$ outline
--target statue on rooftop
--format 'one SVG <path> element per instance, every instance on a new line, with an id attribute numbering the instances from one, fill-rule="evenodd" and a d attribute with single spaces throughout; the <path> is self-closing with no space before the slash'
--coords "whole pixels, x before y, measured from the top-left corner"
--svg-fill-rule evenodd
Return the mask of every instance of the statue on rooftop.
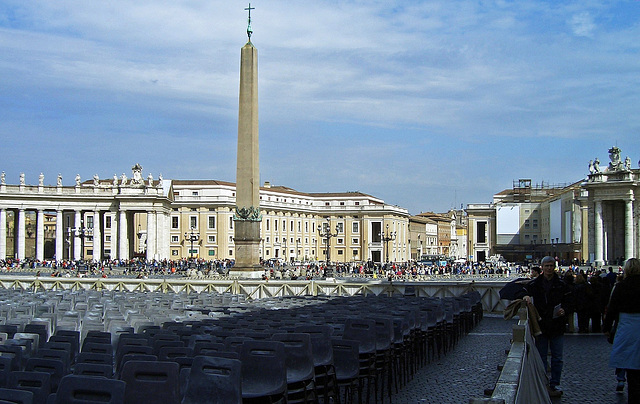
<path id="1" fill-rule="evenodd" d="M 143 167 L 139 164 L 137 164 L 132 167 L 132 173 L 133 177 L 131 180 L 130 184 L 133 185 L 144 185 L 144 181 L 141 174 Z"/>
<path id="2" fill-rule="evenodd" d="M 624 161 L 624 170 L 629 171 L 631 170 L 631 160 L 629 156 L 627 156 Z"/>
<path id="3" fill-rule="evenodd" d="M 125 173 L 122 173 L 121 178 L 121 180 L 120 185 L 123 186 L 127 184 L 127 177 Z"/>
<path id="4" fill-rule="evenodd" d="M 62 175 L 59 173 L 57 177 L 57 186 L 62 186 Z"/>
<path id="5" fill-rule="evenodd" d="M 589 163 L 589 172 L 590 174 L 594 174 L 595 172 L 594 164 L 593 160 L 590 160 Z"/>
<path id="6" fill-rule="evenodd" d="M 44 175 L 45 174 L 41 173 L 39 175 L 39 185 L 40 187 L 44 186 Z"/>
<path id="7" fill-rule="evenodd" d="M 601 171 L 600 166 L 600 162 L 598 158 L 596 156 L 594 163 L 594 173 L 600 173 Z"/>
<path id="8" fill-rule="evenodd" d="M 75 182 L 76 186 L 80 186 L 81 180 L 81 178 L 79 174 L 77 174 L 75 178 Z"/>
<path id="9" fill-rule="evenodd" d="M 5 185 L 6 183 L 6 174 L 3 170 L 1 174 L 0 172 L 0 184 Z"/>
<path id="10" fill-rule="evenodd" d="M 25 175 L 24 173 L 20 173 L 19 180 L 19 184 L 23 186 L 25 185 Z"/>
<path id="11" fill-rule="evenodd" d="M 148 186 L 151 187 L 153 186 L 153 177 L 151 173 L 149 173 L 147 177 L 148 182 Z"/>
<path id="12" fill-rule="evenodd" d="M 159 174 L 158 181 L 158 185 L 156 185 L 160 188 L 164 187 L 163 186 L 163 178 L 162 174 Z"/>
<path id="13" fill-rule="evenodd" d="M 610 161 L 608 168 L 608 171 L 620 171 L 623 169 L 623 165 L 621 160 L 620 155 L 621 150 L 616 146 L 613 147 L 608 150 L 609 153 Z"/>
<path id="14" fill-rule="evenodd" d="M 98 187 L 99 185 L 99 178 L 98 174 L 94 174 L 93 179 L 93 183 L 94 187 Z"/>

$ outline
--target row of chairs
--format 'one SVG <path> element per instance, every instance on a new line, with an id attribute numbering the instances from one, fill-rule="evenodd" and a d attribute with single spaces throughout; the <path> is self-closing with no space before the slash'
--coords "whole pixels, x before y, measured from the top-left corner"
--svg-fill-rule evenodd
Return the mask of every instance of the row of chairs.
<path id="1" fill-rule="evenodd" d="M 429 362 L 434 356 L 444 354 L 456 344 L 458 339 L 480 320 L 482 314 L 478 296 L 469 294 L 461 297 L 441 299 L 406 297 L 397 298 L 383 297 L 337 297 L 268 299 L 257 304 L 232 304 L 218 311 L 200 307 L 204 319 L 164 322 L 162 326 L 149 324 L 137 330 L 130 326 L 115 333 L 96 330 L 77 331 L 77 350 L 69 340 L 69 351 L 78 352 L 68 360 L 75 376 L 97 375 L 107 378 L 112 375 L 115 380 L 122 379 L 129 362 L 177 363 L 180 368 L 191 370 L 196 357 L 226 352 L 225 359 L 240 360 L 243 377 L 255 380 L 261 372 L 249 377 L 251 366 L 244 363 L 259 363 L 255 359 L 247 362 L 232 356 L 251 344 L 281 342 L 285 345 L 302 345 L 296 334 L 310 335 L 311 329 L 301 332 L 300 327 L 322 326 L 319 341 L 331 341 L 332 363 L 313 362 L 313 378 L 290 378 L 294 363 L 304 363 L 301 357 L 316 359 L 308 353 L 288 361 L 286 353 L 275 355 L 285 359 L 286 390 L 284 394 L 291 401 L 313 402 L 319 399 L 350 400 L 357 394 L 358 400 L 369 399 L 373 392 L 375 401 L 384 400 L 385 389 L 390 398 L 393 386 L 397 390 L 411 378 L 419 366 Z M 62 344 L 68 330 L 60 329 L 47 340 L 44 330 L 39 333 L 23 332 L 36 330 L 26 327 L 13 334 L 35 334 L 47 343 Z M 191 374 L 184 372 L 181 394 L 186 397 Z M 37 344 L 45 354 L 56 346 L 40 346 L 39 340 Z M 86 308 L 89 312 L 104 303 L 96 302 Z M 249 387 L 244 387 L 244 399 L 250 401 Z M 286 341 L 271 341 L 276 334 Z M 58 388 L 66 376 L 56 378 Z M 103 320 L 107 310 L 103 307 Z M 350 348 L 352 356 L 345 354 Z M 26 335 L 18 335 L 21 341 Z M 289 347 L 288 352 L 297 352 Z M 140 339 L 137 344 L 130 341 Z M 313 346 L 312 353 L 319 347 Z"/>

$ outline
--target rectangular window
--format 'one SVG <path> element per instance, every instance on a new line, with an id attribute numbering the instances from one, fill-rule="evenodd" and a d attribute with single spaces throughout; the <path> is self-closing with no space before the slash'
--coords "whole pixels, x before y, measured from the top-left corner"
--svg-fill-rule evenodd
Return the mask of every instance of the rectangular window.
<path id="1" fill-rule="evenodd" d="M 338 255 L 343 255 L 343 250 L 338 250 L 337 253 L 338 251 Z"/>
<path id="2" fill-rule="evenodd" d="M 208 228 L 211 229 L 215 229 L 216 216 L 209 216 L 208 219 Z"/>
<path id="3" fill-rule="evenodd" d="M 359 243 L 359 239 L 357 238 L 353 238 L 352 240 L 352 244 L 357 244 Z"/>
<path id="4" fill-rule="evenodd" d="M 538 221 L 537 219 L 533 219 L 532 222 L 532 227 L 535 229 L 539 228 L 538 227 Z"/>
<path id="5" fill-rule="evenodd" d="M 175 249 L 172 249 L 171 252 L 172 256 L 178 256 L 179 254 L 179 250 Z"/>
<path id="6" fill-rule="evenodd" d="M 274 219 L 274 229 L 277 233 L 278 229 L 278 220 L 276 219 Z"/>
<path id="7" fill-rule="evenodd" d="M 216 236 L 214 235 L 209 235 L 208 238 L 208 243 L 215 243 L 216 241 Z"/>
<path id="8" fill-rule="evenodd" d="M 301 221 L 298 221 L 297 224 L 298 230 L 296 231 L 301 232 Z"/>
<path id="9" fill-rule="evenodd" d="M 305 233 L 308 233 L 309 229 L 309 225 L 308 227 L 309 224 L 306 220 L 305 222 Z"/>
<path id="10" fill-rule="evenodd" d="M 233 256 L 233 250 L 231 249 L 229 249 L 229 256 Z"/>
<path id="11" fill-rule="evenodd" d="M 179 217 L 175 216 L 172 216 L 171 219 L 171 228 L 174 229 L 179 229 Z"/>
<path id="12" fill-rule="evenodd" d="M 478 243 L 486 243 L 486 227 L 487 223 L 485 222 L 477 222 L 477 232 L 476 239 Z"/>
<path id="13" fill-rule="evenodd" d="M 266 230 L 269 231 L 270 229 L 270 220 L 268 219 L 266 219 Z"/>
<path id="14" fill-rule="evenodd" d="M 91 256 L 93 255 L 93 251 L 92 249 L 88 249 L 87 251 L 87 255 L 91 255 Z"/>
<path id="15" fill-rule="evenodd" d="M 190 228 L 196 229 L 198 228 L 197 223 L 197 216 L 190 216 Z"/>
<path id="16" fill-rule="evenodd" d="M 171 242 L 174 243 L 179 243 L 179 236 L 171 236 Z"/>
<path id="17" fill-rule="evenodd" d="M 212 250 L 208 250 L 208 255 L 211 256 L 215 256 L 215 250 L 211 249 Z"/>
<path id="18" fill-rule="evenodd" d="M 192 191 L 192 196 L 198 196 L 199 195 L 198 191 Z"/>
<path id="19" fill-rule="evenodd" d="M 529 229 L 530 227 L 530 223 L 529 219 L 526 219 L 524 223 L 524 225 L 525 229 Z"/>
<path id="20" fill-rule="evenodd" d="M 111 228 L 112 218 L 111 216 L 106 216 L 105 219 L 105 227 L 106 229 L 110 229 Z"/>
<path id="21" fill-rule="evenodd" d="M 343 233 L 344 231 L 344 223 L 337 223 L 337 229 L 338 233 Z"/>
<path id="22" fill-rule="evenodd" d="M 337 244 L 342 244 L 344 243 L 344 239 L 342 238 L 338 238 L 337 240 Z"/>
<path id="23" fill-rule="evenodd" d="M 93 216 L 87 216 L 87 228 L 93 228 L 94 226 Z"/>
<path id="24" fill-rule="evenodd" d="M 230 217 L 229 220 L 229 229 L 233 229 L 233 217 Z"/>
<path id="25" fill-rule="evenodd" d="M 353 250 L 353 255 L 354 257 L 358 256 L 358 250 L 356 249 Z"/>
<path id="26" fill-rule="evenodd" d="M 111 236 L 107 236 L 109 235 L 105 236 L 105 241 L 110 242 L 111 240 Z"/>
<path id="27" fill-rule="evenodd" d="M 352 225 L 352 232 L 355 233 L 359 233 L 359 222 L 353 222 Z"/>
<path id="28" fill-rule="evenodd" d="M 290 231 L 293 232 L 294 230 L 294 222 L 292 219 L 290 222 Z"/>

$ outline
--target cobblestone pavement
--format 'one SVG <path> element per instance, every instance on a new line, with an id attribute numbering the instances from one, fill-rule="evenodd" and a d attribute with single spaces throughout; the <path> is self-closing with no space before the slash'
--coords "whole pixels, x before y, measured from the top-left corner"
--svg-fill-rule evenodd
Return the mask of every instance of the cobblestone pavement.
<path id="1" fill-rule="evenodd" d="M 470 398 L 483 397 L 484 389 L 492 389 L 499 375 L 498 366 L 504 364 L 510 344 L 511 328 L 515 321 L 504 321 L 500 315 L 486 315 L 481 323 L 458 343 L 454 350 L 424 366 L 404 388 L 392 397 L 392 402 L 401 404 L 428 403 L 438 404 L 449 403 L 468 403 Z M 552 403 L 580 403 L 621 404 L 626 403 L 626 388 L 624 394 L 615 393 L 616 381 L 613 369 L 607 367 L 611 347 L 602 334 L 566 334 L 564 349 L 564 366 L 561 385 L 564 392 L 563 397 L 554 399 Z"/>
<path id="2" fill-rule="evenodd" d="M 414 377 L 399 393 L 392 396 L 393 403 L 409 404 L 420 403 L 431 403 L 435 404 L 452 403 L 467 403 L 471 397 L 482 397 L 485 389 L 492 388 L 499 375 L 498 366 L 504 364 L 507 356 L 505 352 L 510 346 L 511 326 L 516 322 L 503 320 L 501 316 L 491 315 L 485 315 L 480 324 L 467 335 L 461 339 L 456 347 L 445 356 L 432 361 L 417 372 Z"/>

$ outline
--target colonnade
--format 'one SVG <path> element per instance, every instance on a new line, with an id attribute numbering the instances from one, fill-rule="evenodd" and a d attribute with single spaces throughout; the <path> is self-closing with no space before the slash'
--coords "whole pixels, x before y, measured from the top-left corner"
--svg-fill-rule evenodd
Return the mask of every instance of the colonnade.
<path id="1" fill-rule="evenodd" d="M 611 256 L 609 252 L 617 250 L 615 245 L 620 243 L 614 235 L 616 232 L 616 225 L 613 214 L 606 214 L 604 206 L 615 201 L 598 200 L 594 200 L 594 258 L 596 265 L 600 266 L 605 264 L 609 261 L 619 257 Z M 624 239 L 623 248 L 625 260 L 636 256 L 636 247 L 640 245 L 640 232 L 637 233 L 638 222 L 635 218 L 634 211 L 634 199 L 632 197 L 622 200 L 624 204 L 624 223 L 622 232 Z"/>
<path id="2" fill-rule="evenodd" d="M 99 208 L 89 209 L 73 208 L 69 209 L 23 208 L 0 207 L 0 259 L 5 259 L 9 251 L 7 243 L 8 219 L 8 211 L 14 211 L 14 221 L 13 225 L 14 233 L 14 257 L 19 259 L 32 258 L 41 261 L 45 259 L 91 259 L 100 261 L 107 258 L 129 259 L 133 257 L 133 250 L 135 233 L 134 220 L 135 214 L 144 214 L 147 221 L 141 223 L 147 235 L 146 244 L 146 258 L 150 260 L 155 259 L 164 259 L 169 257 L 170 234 L 169 209 L 161 209 L 137 210 L 112 208 L 105 210 Z M 45 212 L 55 212 L 55 221 L 51 220 L 51 225 L 55 227 L 55 256 L 45 258 Z M 35 233 L 35 256 L 26 257 L 26 241 L 27 237 L 26 220 L 28 211 L 35 211 L 36 220 Z M 83 252 L 88 248 L 92 250 L 86 257 Z"/>

